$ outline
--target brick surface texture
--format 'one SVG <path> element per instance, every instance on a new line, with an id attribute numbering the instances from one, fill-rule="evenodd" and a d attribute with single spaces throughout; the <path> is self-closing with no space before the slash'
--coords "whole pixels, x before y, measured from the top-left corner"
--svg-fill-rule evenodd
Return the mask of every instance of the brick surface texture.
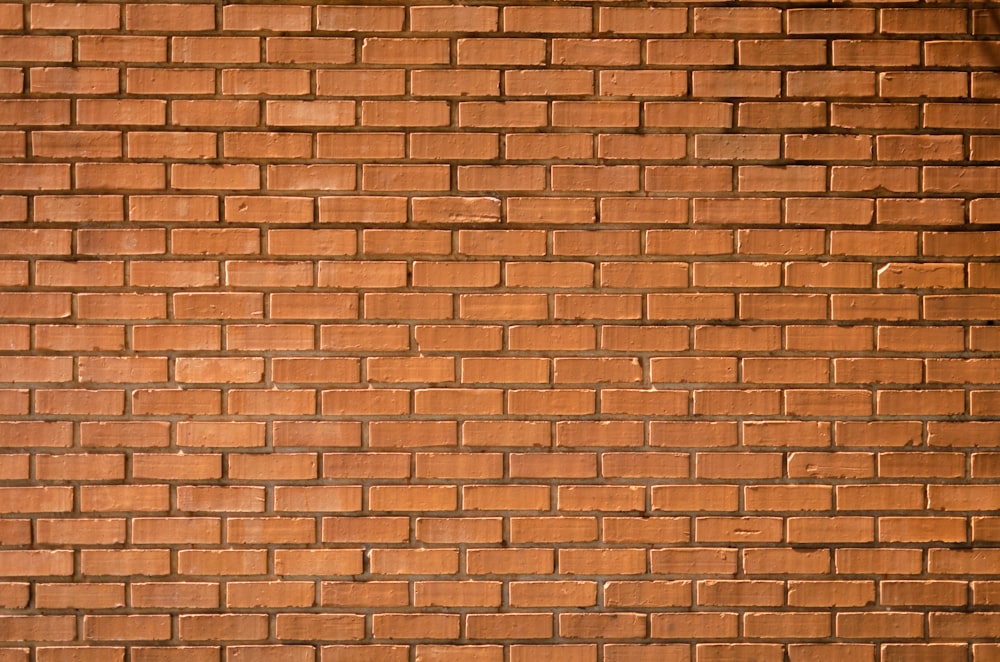
<path id="1" fill-rule="evenodd" d="M 990 3 L 562 0 L 434 4 L 405 1 L 194 2 L 0 2 L 0 662 L 998 662 L 1000 653 L 1000 13 Z"/>

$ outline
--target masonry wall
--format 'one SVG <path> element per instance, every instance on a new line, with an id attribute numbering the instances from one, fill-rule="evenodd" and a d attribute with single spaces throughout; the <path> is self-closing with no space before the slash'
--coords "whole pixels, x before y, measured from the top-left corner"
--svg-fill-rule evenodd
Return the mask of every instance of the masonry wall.
<path id="1" fill-rule="evenodd" d="M 988 3 L 592 2 L 312 4 L 0 3 L 0 662 L 751 662 L 997 662 L 1000 658 L 1000 326 L 1000 201 L 1000 19 Z"/>

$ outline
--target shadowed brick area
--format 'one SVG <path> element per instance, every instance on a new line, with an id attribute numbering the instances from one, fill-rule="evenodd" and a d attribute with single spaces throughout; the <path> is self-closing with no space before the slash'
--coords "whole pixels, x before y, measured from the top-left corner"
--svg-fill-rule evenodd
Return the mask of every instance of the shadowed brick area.
<path id="1" fill-rule="evenodd" d="M 345 2 L 0 2 L 0 662 L 997 662 L 1000 658 L 1000 108 L 1000 16 L 989 3 L 605 1 Z"/>

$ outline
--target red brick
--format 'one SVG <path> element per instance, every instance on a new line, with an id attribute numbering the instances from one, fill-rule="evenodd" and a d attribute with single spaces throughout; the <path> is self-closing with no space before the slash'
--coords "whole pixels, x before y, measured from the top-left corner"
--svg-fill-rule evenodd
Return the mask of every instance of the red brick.
<path id="1" fill-rule="evenodd" d="M 387 607 L 404 606 L 408 604 L 409 597 L 406 582 L 385 581 L 368 581 L 364 582 L 323 582 L 321 586 L 321 601 L 324 606 L 358 606 Z"/>
<path id="2" fill-rule="evenodd" d="M 871 65 L 878 61 L 880 66 L 901 67 L 917 64 L 919 60 L 919 42 L 898 40 L 894 41 L 836 40 L 833 43 L 833 56 L 832 61 L 835 66 L 842 66 L 851 67 Z"/>
<path id="3" fill-rule="evenodd" d="M 592 517 L 515 517 L 511 519 L 511 541 L 520 543 L 527 542 L 539 543 L 544 542 L 548 543 L 574 541 L 584 542 L 597 540 L 597 520 Z"/>
<path id="4" fill-rule="evenodd" d="M 214 262 L 178 261 L 157 260 L 159 261 L 131 261 L 130 266 L 129 280 L 133 286 L 154 288 L 163 287 L 211 287 L 220 285 L 218 265 Z"/>
<path id="5" fill-rule="evenodd" d="M 130 94 L 145 94 L 154 95 L 164 89 L 179 94 L 212 94 L 215 90 L 215 73 L 210 69 L 142 69 L 136 68 L 127 70 L 125 88 Z"/>
<path id="6" fill-rule="evenodd" d="M 498 38 L 465 38 L 457 40 L 457 61 L 459 65 L 538 65 L 543 63 L 545 58 L 546 41 L 542 39 Z"/>
<path id="7" fill-rule="evenodd" d="M 905 129 L 916 128 L 917 122 L 917 109 L 916 105 L 893 104 L 836 103 L 831 105 L 831 125 L 839 127 L 852 128 L 887 129 Z"/>
<path id="8" fill-rule="evenodd" d="M 416 574 L 440 575 L 451 574 L 457 571 L 459 550 L 444 548 L 410 550 L 406 549 L 385 549 L 373 550 L 370 556 L 372 573 L 377 575 Z"/>
<path id="9" fill-rule="evenodd" d="M 171 110 L 172 124 L 184 126 L 256 126 L 259 120 L 260 114 L 259 103 L 254 101 L 216 100 L 177 100 L 171 102 Z"/>
<path id="10" fill-rule="evenodd" d="M 461 97 L 465 96 L 488 97 L 494 97 L 499 96 L 500 84 L 499 70 L 474 70 L 452 71 L 430 70 L 416 70 L 411 73 L 411 85 L 414 95 L 422 97 Z"/>
<path id="11" fill-rule="evenodd" d="M 267 167 L 267 188 L 276 191 L 308 191 L 312 190 L 333 191 L 352 191 L 358 182 L 354 166 L 318 165 L 273 165 Z M 309 223 L 312 219 L 313 202 L 308 198 L 257 198 L 227 198 L 227 205 L 231 199 L 233 206 L 232 220 L 258 221 L 269 217 L 294 223 Z M 284 207 L 295 207 L 283 212 Z M 245 213 L 248 207 L 250 214 Z"/>
<path id="12" fill-rule="evenodd" d="M 827 61 L 825 42 L 818 40 L 796 39 L 783 40 L 771 39 L 749 39 L 739 41 L 737 46 L 739 62 L 744 65 L 757 66 L 777 66 L 788 65 L 807 66 L 824 65 Z"/>
<path id="13" fill-rule="evenodd" d="M 77 112 L 78 122 L 83 125 L 115 125 L 148 126 L 165 124 L 166 112 L 166 101 L 155 99 L 84 99 L 77 102 Z"/>
<path id="14" fill-rule="evenodd" d="M 350 230 L 294 230 L 280 229 L 267 232 L 268 246 L 268 253 L 272 255 L 292 255 L 301 256 L 310 255 L 333 256 L 349 256 L 355 254 L 357 242 L 356 233 Z"/>
<path id="15" fill-rule="evenodd" d="M 126 27 L 131 30 L 143 31 L 158 30 L 169 32 L 210 30 L 215 28 L 215 18 L 213 9 L 210 5 L 198 4 L 180 11 L 182 5 L 168 4 L 149 4 L 126 7 Z"/>
<path id="16" fill-rule="evenodd" d="M 267 617 L 262 614 L 206 614 L 202 615 L 182 615 L 178 621 L 179 637 L 183 641 L 210 641 L 220 639 L 227 639 L 239 641 L 247 641 L 262 640 L 267 638 Z"/>
<path id="17" fill-rule="evenodd" d="M 276 630 L 278 639 L 293 640 L 312 639 L 322 641 L 344 641 L 362 639 L 364 635 L 364 617 L 356 614 L 279 614 L 276 618 Z"/>
<path id="18" fill-rule="evenodd" d="M 223 8 L 223 21 L 222 26 L 224 30 L 304 31 L 309 29 L 311 13 L 307 7 L 288 7 L 274 8 L 247 6 L 228 6 Z"/>
<path id="19" fill-rule="evenodd" d="M 510 191 L 525 191 L 542 190 L 545 186 L 545 169 L 538 166 L 503 165 L 505 166 L 458 166 L 458 187 L 460 191 L 480 191 L 487 190 Z"/>
<path id="20" fill-rule="evenodd" d="M 79 56 L 82 61 L 98 61 L 119 62 L 126 61 L 131 63 L 148 62 L 166 62 L 167 48 L 167 37 L 145 36 L 87 35 L 79 35 L 78 40 L 78 48 Z"/>
<path id="21" fill-rule="evenodd" d="M 363 40 L 362 51 L 362 62 L 368 64 L 410 64 L 419 65 L 448 63 L 449 45 L 448 40 L 427 38 L 404 38 L 370 37 Z"/>
<path id="22" fill-rule="evenodd" d="M 463 503 L 466 508 L 474 510 L 494 510 L 499 509 L 522 510 L 536 510 L 546 508 L 550 498 L 550 489 L 546 486 L 523 485 L 509 486 L 471 485 L 463 488 Z"/>
<path id="23" fill-rule="evenodd" d="M 257 166 L 249 165 L 229 165 L 209 166 L 177 164 L 171 167 L 171 180 L 176 187 L 183 189 L 256 189 L 259 185 L 260 174 Z"/>
<path id="24" fill-rule="evenodd" d="M 521 96 L 536 97 L 541 96 L 564 96 L 582 94 L 593 94 L 595 90 L 594 73 L 583 71 L 575 71 L 517 70 L 504 71 L 505 91 L 507 95 L 516 97 Z M 558 136 L 545 136 L 509 135 L 508 140 L 521 140 L 535 138 L 539 139 L 550 138 L 558 141 Z"/>
<path id="25" fill-rule="evenodd" d="M 226 95 L 256 95 L 263 94 L 289 96 L 299 96 L 308 95 L 310 88 L 310 78 L 309 71 L 288 69 L 283 70 L 261 69 L 222 69 L 222 92 Z"/>
<path id="26" fill-rule="evenodd" d="M 838 71 L 794 71 L 786 74 L 786 81 L 788 92 L 791 96 L 800 97 L 811 97 L 824 96 L 832 92 L 841 97 L 869 97 L 875 95 L 877 82 L 874 72 L 844 70 Z"/>
<path id="27" fill-rule="evenodd" d="M 471 101 L 459 103 L 459 126 L 464 127 L 483 127 L 487 128 L 504 127 L 512 127 L 527 128 L 544 126 L 548 120 L 548 111 L 547 106 L 544 102 L 522 101 L 488 101 L 476 102 Z"/>
<path id="28" fill-rule="evenodd" d="M 401 30 L 405 19 L 405 9 L 401 7 L 351 6 L 322 6 L 317 8 L 317 26 L 320 30 L 329 31 L 364 32 L 391 32 Z"/>
<path id="29" fill-rule="evenodd" d="M 407 206 L 405 198 L 391 196 L 345 196 L 341 197 L 320 197 L 319 202 L 319 221 L 326 223 L 353 223 L 357 222 L 374 223 L 399 223 L 405 221 L 407 214 Z"/>
<path id="30" fill-rule="evenodd" d="M 409 10 L 411 29 L 420 32 L 488 32 L 497 30 L 499 13 L 496 8 L 488 7 L 414 7 Z"/>
<path id="31" fill-rule="evenodd" d="M 274 127 L 331 126 L 350 126 L 354 124 L 355 103 L 350 101 L 267 101 L 265 105 L 267 125 Z M 274 156 L 307 157 L 311 155 L 311 141 L 305 140 L 306 145 L 298 148 L 300 153 L 277 154 Z M 277 133 L 271 134 L 262 134 L 278 139 L 309 138 L 300 134 Z M 227 134 L 224 139 L 229 140 L 230 136 L 237 136 L 242 134 Z M 244 134 L 250 136 L 260 134 Z"/>
<path id="32" fill-rule="evenodd" d="M 523 549 L 505 550 L 473 549 L 468 551 L 468 562 L 471 574 L 511 573 L 520 566 L 526 574 L 542 574 L 551 573 L 553 568 L 553 557 L 552 550 L 540 549 Z"/>
<path id="33" fill-rule="evenodd" d="M 417 522 L 416 539 L 426 542 L 435 543 L 458 543 L 462 542 L 477 543 L 499 542 L 502 537 L 502 520 L 498 518 L 419 518 Z M 497 598 L 489 600 L 487 604 L 499 602 L 499 585 L 497 585 Z M 443 584 L 441 593 L 449 592 Z"/>

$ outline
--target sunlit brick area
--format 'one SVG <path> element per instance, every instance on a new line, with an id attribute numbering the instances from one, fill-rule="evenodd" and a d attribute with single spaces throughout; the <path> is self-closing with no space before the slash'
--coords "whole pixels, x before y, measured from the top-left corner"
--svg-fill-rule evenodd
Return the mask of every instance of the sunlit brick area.
<path id="1" fill-rule="evenodd" d="M 316 2 L 0 2 L 0 662 L 1000 662 L 1000 9 L 982 2 L 471 1 L 466 4 Z"/>

